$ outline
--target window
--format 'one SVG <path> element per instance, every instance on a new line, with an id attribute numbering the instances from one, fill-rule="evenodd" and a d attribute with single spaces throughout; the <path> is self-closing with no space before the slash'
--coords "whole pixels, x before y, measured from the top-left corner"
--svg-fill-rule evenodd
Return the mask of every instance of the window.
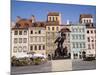
<path id="1" fill-rule="evenodd" d="M 89 20 L 89 23 L 91 23 L 91 20 Z"/>
<path id="2" fill-rule="evenodd" d="M 85 30 L 83 27 L 82 29 L 83 33 Z"/>
<path id="3" fill-rule="evenodd" d="M 92 49 L 94 49 L 94 44 L 92 44 Z"/>
<path id="4" fill-rule="evenodd" d="M 39 30 L 38 33 L 41 34 L 41 30 Z"/>
<path id="5" fill-rule="evenodd" d="M 91 29 L 91 33 L 93 33 L 93 31 Z"/>
<path id="6" fill-rule="evenodd" d="M 75 48 L 75 43 L 73 43 L 73 48 Z"/>
<path id="7" fill-rule="evenodd" d="M 74 32 L 74 28 L 72 28 L 73 33 Z"/>
<path id="8" fill-rule="evenodd" d="M 14 35 L 18 35 L 18 31 L 16 31 L 15 30 Z"/>
<path id="9" fill-rule="evenodd" d="M 14 43 L 17 43 L 18 41 L 18 39 L 16 38 L 14 38 Z"/>
<path id="10" fill-rule="evenodd" d="M 39 50 L 41 50 L 41 45 L 39 45 Z"/>
<path id="11" fill-rule="evenodd" d="M 85 24 L 85 19 L 84 22 Z"/>
<path id="12" fill-rule="evenodd" d="M 58 20 L 57 16 L 56 18 L 56 22 Z"/>
<path id="13" fill-rule="evenodd" d="M 94 42 L 94 38 L 95 37 L 91 36 L 91 42 Z"/>
<path id="14" fill-rule="evenodd" d="M 31 44 L 30 48 L 31 52 L 33 50 L 33 46 Z"/>
<path id="15" fill-rule="evenodd" d="M 40 41 L 40 37 L 37 37 L 37 42 L 40 42 L 39 39 Z"/>
<path id="16" fill-rule="evenodd" d="M 23 43 L 27 43 L 27 38 L 24 38 L 23 41 Z"/>
<path id="17" fill-rule="evenodd" d="M 88 36 L 87 40 L 88 38 L 88 42 L 90 42 L 90 38 Z"/>
<path id="18" fill-rule="evenodd" d="M 55 21 L 55 17 L 51 17 L 53 18 L 53 21 Z"/>
<path id="19" fill-rule="evenodd" d="M 75 37 L 76 36 L 72 35 L 72 39 L 75 39 Z"/>
<path id="20" fill-rule="evenodd" d="M 81 35 L 79 35 L 79 39 L 81 39 Z"/>
<path id="21" fill-rule="evenodd" d="M 43 45 L 43 50 L 45 50 L 45 45 Z"/>
<path id="22" fill-rule="evenodd" d="M 33 34 L 33 31 L 31 29 L 30 34 Z"/>
<path id="23" fill-rule="evenodd" d="M 30 41 L 32 44 L 33 41 L 33 37 L 30 37 Z"/>
<path id="24" fill-rule="evenodd" d="M 83 35 L 83 41 L 85 39 L 85 35 Z"/>
<path id="25" fill-rule="evenodd" d="M 80 27 L 79 32 L 81 32 L 81 28 Z"/>
<path id="26" fill-rule="evenodd" d="M 49 21 L 51 21 L 51 17 L 49 17 Z"/>
<path id="27" fill-rule="evenodd" d="M 76 43 L 76 48 L 78 48 L 78 43 Z"/>
<path id="28" fill-rule="evenodd" d="M 87 22 L 88 24 L 88 19 Z"/>
<path id="29" fill-rule="evenodd" d="M 37 42 L 37 37 L 35 37 L 35 42 Z"/>
<path id="30" fill-rule="evenodd" d="M 89 34 L 89 30 L 87 30 L 88 35 Z"/>
<path id="31" fill-rule="evenodd" d="M 75 30 L 76 33 L 78 31 L 76 27 Z"/>
<path id="32" fill-rule="evenodd" d="M 48 30 L 50 30 L 50 27 L 48 27 Z"/>
<path id="33" fill-rule="evenodd" d="M 80 43 L 80 48 L 82 48 L 82 43 Z"/>
<path id="34" fill-rule="evenodd" d="M 17 51 L 17 47 L 14 47 L 13 50 L 14 53 L 18 52 Z"/>
<path id="35" fill-rule="evenodd" d="M 41 42 L 42 38 L 43 37 L 39 37 L 39 42 Z"/>
<path id="36" fill-rule="evenodd" d="M 83 48 L 85 48 L 85 43 L 83 43 Z"/>
<path id="37" fill-rule="evenodd" d="M 22 52 L 22 47 L 20 45 L 18 52 Z"/>
<path id="38" fill-rule="evenodd" d="M 94 42 L 93 38 L 91 41 Z"/>
<path id="39" fill-rule="evenodd" d="M 19 31 L 19 35 L 22 35 L 22 31 Z"/>
<path id="40" fill-rule="evenodd" d="M 43 37 L 43 42 L 45 42 L 45 37 Z"/>
<path id="41" fill-rule="evenodd" d="M 24 34 L 25 35 L 27 35 L 27 31 L 25 29 Z"/>
<path id="42" fill-rule="evenodd" d="M 78 39 L 78 35 L 76 35 L 76 39 Z"/>
<path id="43" fill-rule="evenodd" d="M 90 47 L 90 44 L 88 44 L 88 49 L 92 49 Z"/>
<path id="44" fill-rule="evenodd" d="M 37 50 L 37 46 L 35 44 L 34 50 Z"/>
<path id="45" fill-rule="evenodd" d="M 19 43 L 22 43 L 22 38 L 19 38 Z"/>
<path id="46" fill-rule="evenodd" d="M 54 30 L 54 27 L 52 27 L 52 30 Z"/>
<path id="47" fill-rule="evenodd" d="M 56 28 L 57 32 L 59 29 L 57 26 Z"/>
<path id="48" fill-rule="evenodd" d="M 23 48 L 23 52 L 26 52 L 27 51 L 27 47 L 25 45 Z"/>

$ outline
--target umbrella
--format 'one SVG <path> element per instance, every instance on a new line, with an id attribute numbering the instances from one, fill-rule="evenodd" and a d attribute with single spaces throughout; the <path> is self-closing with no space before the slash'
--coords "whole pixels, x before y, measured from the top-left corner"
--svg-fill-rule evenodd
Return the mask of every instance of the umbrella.
<path id="1" fill-rule="evenodd" d="M 17 57 L 15 58 L 20 58 L 29 57 L 29 55 L 25 54 L 21 55 L 17 55 Z"/>
<path id="2" fill-rule="evenodd" d="M 46 55 L 39 54 L 35 54 L 31 57 L 36 58 L 34 57 L 39 57 L 46 58 Z"/>

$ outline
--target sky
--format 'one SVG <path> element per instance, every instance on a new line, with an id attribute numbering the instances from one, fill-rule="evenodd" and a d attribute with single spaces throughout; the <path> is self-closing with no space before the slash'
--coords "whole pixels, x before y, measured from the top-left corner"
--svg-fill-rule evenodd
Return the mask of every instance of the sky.
<path id="1" fill-rule="evenodd" d="M 94 24 L 96 21 L 96 6 L 85 5 L 81 5 L 65 4 L 50 3 L 38 2 L 32 2 L 22 1 L 18 1 L 12 0 L 11 9 L 11 15 L 12 21 L 15 21 L 17 16 L 19 16 L 23 18 L 27 18 L 27 19 L 31 17 L 31 15 L 34 15 L 36 19 L 36 21 L 46 21 L 48 12 L 57 12 L 61 13 L 62 24 L 66 24 L 68 19 L 70 21 L 73 23 L 77 23 L 79 22 L 79 18 L 80 14 L 92 14 L 94 19 Z"/>

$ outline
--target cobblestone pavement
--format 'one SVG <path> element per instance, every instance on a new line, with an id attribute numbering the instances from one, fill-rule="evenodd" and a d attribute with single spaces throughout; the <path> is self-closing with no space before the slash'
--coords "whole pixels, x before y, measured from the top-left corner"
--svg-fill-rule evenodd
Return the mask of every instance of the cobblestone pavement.
<path id="1" fill-rule="evenodd" d="M 52 63 L 52 71 L 67 71 L 72 70 L 72 61 L 69 59 L 66 59 L 62 60 L 53 60 Z"/>
<path id="2" fill-rule="evenodd" d="M 89 70 L 96 69 L 96 61 L 95 60 L 91 61 L 87 61 L 79 60 L 75 59 L 77 60 L 73 60 L 72 63 L 72 70 Z"/>

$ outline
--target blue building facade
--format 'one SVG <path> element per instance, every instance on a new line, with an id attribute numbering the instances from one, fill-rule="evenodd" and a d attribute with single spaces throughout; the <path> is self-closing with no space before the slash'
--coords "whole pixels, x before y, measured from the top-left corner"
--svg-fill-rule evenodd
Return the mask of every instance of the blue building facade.
<path id="1" fill-rule="evenodd" d="M 71 47 L 71 58 L 74 59 L 81 59 L 82 57 L 82 52 L 86 50 L 86 26 L 83 24 L 73 24 L 75 25 L 71 25 L 70 28 L 71 32 L 70 35 L 71 36 L 70 39 L 71 45 L 70 43 Z"/>

